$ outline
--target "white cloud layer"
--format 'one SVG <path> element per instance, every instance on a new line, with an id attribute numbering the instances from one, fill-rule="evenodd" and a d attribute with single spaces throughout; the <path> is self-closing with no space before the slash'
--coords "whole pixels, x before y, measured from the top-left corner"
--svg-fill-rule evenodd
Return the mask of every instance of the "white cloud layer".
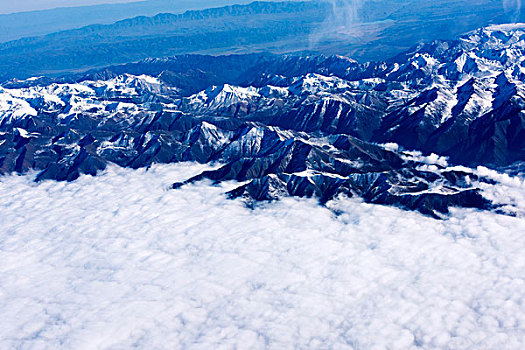
<path id="1" fill-rule="evenodd" d="M 149 171 L 112 168 L 99 177 L 84 176 L 74 183 L 31 182 L 32 176 L 10 176 L 0 179 L 0 349 L 171 349 L 259 348 L 414 349 L 520 349 L 525 339 L 525 219 L 455 208 L 450 219 L 442 221 L 388 207 L 364 204 L 357 200 L 342 199 L 328 203 L 340 216 L 310 200 L 288 198 L 250 210 L 240 201 L 225 200 L 223 187 L 204 182 L 169 191 L 168 185 L 197 173 L 203 166 L 183 164 L 155 166 Z M 511 195 L 517 207 L 525 202 L 523 182 L 503 178 L 504 184 L 484 188 L 496 199 Z M 491 176 L 501 176 L 481 168 Z"/>

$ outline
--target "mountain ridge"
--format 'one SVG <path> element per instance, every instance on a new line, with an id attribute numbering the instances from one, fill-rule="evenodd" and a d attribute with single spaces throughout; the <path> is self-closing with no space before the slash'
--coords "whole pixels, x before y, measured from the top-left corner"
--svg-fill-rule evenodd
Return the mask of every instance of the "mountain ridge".
<path id="1" fill-rule="evenodd" d="M 475 183 L 490 180 L 465 167 L 488 166 L 505 169 L 525 160 L 525 87 L 522 82 L 525 47 L 525 26 L 484 27 L 454 40 L 422 44 L 389 62 L 359 63 L 342 56 L 282 56 L 267 54 L 219 56 L 184 56 L 148 60 L 54 80 L 34 79 L 5 83 L 0 90 L 0 171 L 4 173 L 40 170 L 37 180 L 51 179 L 72 181 L 82 174 L 96 175 L 110 163 L 132 168 L 147 167 L 152 164 L 191 161 L 222 164 L 219 168 L 183 182 L 174 184 L 174 188 L 206 178 L 216 181 L 236 180 L 241 184 L 228 195 L 253 200 L 274 200 L 285 194 L 319 198 L 322 203 L 340 195 L 357 196 L 371 203 L 394 205 L 440 218 L 453 205 L 498 211 L 480 192 Z M 448 156 L 448 161 L 435 155 Z"/>
<path id="2" fill-rule="evenodd" d="M 0 42 L 6 42 L 23 38 L 44 35 L 56 32 L 78 28 L 93 24 L 110 24 L 123 19 L 141 16 L 153 16 L 159 13 L 179 13 L 192 9 L 196 10 L 204 8 L 228 5 L 229 0 L 179 0 L 175 1 L 169 0 L 144 0 L 130 3 L 91 5 L 75 7 L 62 7 L 44 10 L 19 12 L 8 14 L 0 14 Z M 236 3 L 249 3 L 249 0 L 237 0 Z M 59 23 L 56 18 L 62 18 Z"/>
<path id="3" fill-rule="evenodd" d="M 161 57 L 185 54 L 209 54 L 216 55 L 270 52 L 276 54 L 342 54 L 362 62 L 377 60 L 383 61 L 402 52 L 422 40 L 426 42 L 438 39 L 451 39 L 463 32 L 492 23 L 504 23 L 507 17 L 502 6 L 497 1 L 485 0 L 475 0 L 475 7 L 453 0 L 403 0 L 395 3 L 369 0 L 355 11 L 346 2 L 330 2 L 314 1 L 262 2 L 189 12 L 185 15 L 162 14 L 154 18 L 145 17 L 123 20 L 116 24 L 98 25 L 0 44 L 0 79 L 25 78 L 42 75 L 57 76 L 113 65 L 139 61 L 149 57 Z M 202 20 L 203 15 L 211 16 L 214 20 Z M 436 15 L 436 8 L 443 12 L 443 16 Z M 445 23 L 442 17 L 446 14 L 448 19 Z"/>

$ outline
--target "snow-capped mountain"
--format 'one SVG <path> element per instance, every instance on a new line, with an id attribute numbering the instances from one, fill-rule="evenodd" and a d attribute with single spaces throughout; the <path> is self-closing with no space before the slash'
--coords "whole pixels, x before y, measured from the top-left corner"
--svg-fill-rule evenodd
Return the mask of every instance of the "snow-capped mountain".
<path id="1" fill-rule="evenodd" d="M 448 156 L 451 165 L 504 167 L 525 160 L 524 75 L 525 25 L 506 25 L 483 28 L 455 40 L 420 45 L 390 61 L 360 64 L 345 57 L 248 55 L 244 56 L 182 56 L 165 59 L 154 59 L 55 80 L 40 78 L 5 83 L 0 89 L 0 172 L 26 172 L 31 169 L 40 170 L 36 179 L 73 180 L 83 173 L 95 175 L 110 163 L 136 168 L 162 163 L 189 161 L 221 164 L 216 170 L 206 172 L 173 187 L 204 178 L 216 181 L 237 180 L 241 184 L 229 194 L 260 200 L 274 199 L 283 194 L 318 197 L 324 202 L 342 193 L 359 196 L 371 203 L 390 204 L 436 216 L 447 212 L 450 205 L 490 209 L 495 207 L 477 190 L 476 182 L 487 181 L 465 167 L 451 167 L 436 154 Z"/>

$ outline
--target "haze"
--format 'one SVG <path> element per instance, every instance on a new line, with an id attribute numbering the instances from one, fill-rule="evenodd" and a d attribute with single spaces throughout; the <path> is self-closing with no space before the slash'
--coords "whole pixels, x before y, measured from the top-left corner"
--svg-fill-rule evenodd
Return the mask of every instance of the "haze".
<path id="1" fill-rule="evenodd" d="M 93 5 L 115 3 L 120 3 L 135 2 L 138 0 L 26 0 L 22 1 L 4 0 L 0 0 L 0 14 L 4 14 L 29 11 L 50 9 L 60 7 L 69 7 Z"/>

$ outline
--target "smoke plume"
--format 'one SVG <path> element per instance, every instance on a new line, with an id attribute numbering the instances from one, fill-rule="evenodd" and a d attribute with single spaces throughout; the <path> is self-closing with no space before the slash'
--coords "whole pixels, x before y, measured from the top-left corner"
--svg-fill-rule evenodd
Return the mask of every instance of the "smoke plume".
<path id="1" fill-rule="evenodd" d="M 331 0 L 331 10 L 329 15 L 317 29 L 313 31 L 310 37 L 310 48 L 313 49 L 318 48 L 321 43 L 325 41 L 333 41 L 344 36 L 346 39 L 351 38 L 359 38 L 362 34 L 358 27 L 360 23 L 360 18 L 359 14 L 365 0 Z"/>
<path id="2" fill-rule="evenodd" d="M 512 22 L 517 22 L 520 16 L 521 12 L 522 0 L 503 0 L 503 3 L 504 9 L 506 13 L 510 18 Z"/>

